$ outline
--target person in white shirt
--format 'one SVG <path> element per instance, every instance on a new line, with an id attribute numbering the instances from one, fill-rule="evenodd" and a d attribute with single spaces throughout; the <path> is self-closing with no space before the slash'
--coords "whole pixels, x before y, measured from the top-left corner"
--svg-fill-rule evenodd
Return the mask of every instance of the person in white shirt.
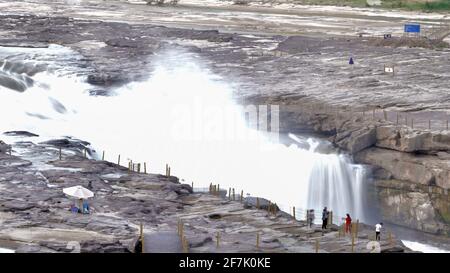
<path id="1" fill-rule="evenodd" d="M 375 225 L 376 237 L 376 241 L 380 241 L 380 237 L 381 237 L 380 235 L 383 224 L 384 223 L 379 223 Z"/>

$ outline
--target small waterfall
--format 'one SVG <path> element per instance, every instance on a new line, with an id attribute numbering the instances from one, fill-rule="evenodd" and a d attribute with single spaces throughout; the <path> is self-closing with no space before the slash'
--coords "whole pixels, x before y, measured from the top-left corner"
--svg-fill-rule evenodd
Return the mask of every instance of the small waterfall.
<path id="1" fill-rule="evenodd" d="M 332 211 L 335 219 L 344 217 L 348 212 L 354 220 L 359 219 L 363 221 L 365 216 L 364 211 L 365 189 L 364 185 L 365 175 L 365 169 L 360 165 L 352 164 L 348 156 L 344 155 L 319 155 L 314 164 L 309 180 L 307 208 L 320 212 L 325 207 Z"/>

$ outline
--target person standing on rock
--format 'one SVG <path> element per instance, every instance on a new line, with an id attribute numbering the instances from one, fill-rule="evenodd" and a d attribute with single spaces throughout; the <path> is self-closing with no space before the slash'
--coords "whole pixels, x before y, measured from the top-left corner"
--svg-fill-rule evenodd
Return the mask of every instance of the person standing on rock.
<path id="1" fill-rule="evenodd" d="M 327 209 L 327 207 L 324 207 L 322 214 L 322 219 L 323 223 L 322 224 L 322 229 L 326 229 L 327 228 L 329 213 Z"/>
<path id="2" fill-rule="evenodd" d="M 312 226 L 314 222 L 315 217 L 314 212 L 314 210 L 312 209 L 307 211 L 308 215 L 308 223 L 310 228 L 312 228 Z"/>
<path id="3" fill-rule="evenodd" d="M 351 231 L 351 224 L 352 220 L 349 214 L 347 212 L 346 216 L 348 216 L 345 219 L 345 233 L 350 233 Z"/>
<path id="4" fill-rule="evenodd" d="M 381 238 L 380 233 L 381 235 L 381 231 L 383 224 L 383 223 L 379 223 L 375 225 L 376 239 L 376 241 L 380 241 Z"/>

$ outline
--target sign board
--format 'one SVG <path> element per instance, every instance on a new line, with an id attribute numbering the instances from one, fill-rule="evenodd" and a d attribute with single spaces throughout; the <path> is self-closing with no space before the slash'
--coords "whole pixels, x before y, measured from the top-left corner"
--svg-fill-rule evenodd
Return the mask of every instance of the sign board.
<path id="1" fill-rule="evenodd" d="M 392 65 L 385 65 L 384 68 L 384 72 L 386 73 L 390 73 L 394 74 L 394 66 Z"/>
<path id="2" fill-rule="evenodd" d="M 385 67 L 385 72 L 388 73 L 393 73 L 394 72 L 394 68 L 392 67 Z"/>
<path id="3" fill-rule="evenodd" d="M 409 33 L 420 33 L 420 24 L 405 24 L 404 27 L 404 32 Z"/>

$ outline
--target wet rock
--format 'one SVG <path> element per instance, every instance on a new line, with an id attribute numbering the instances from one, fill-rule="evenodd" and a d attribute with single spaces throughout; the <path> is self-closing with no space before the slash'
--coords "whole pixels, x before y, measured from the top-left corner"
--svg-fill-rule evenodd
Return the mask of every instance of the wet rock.
<path id="1" fill-rule="evenodd" d="M 10 75 L 5 74 L 0 71 L 0 86 L 2 86 L 15 91 L 20 92 L 24 92 L 27 88 L 27 84 L 21 78 L 17 77 L 15 78 Z"/>
<path id="2" fill-rule="evenodd" d="M 114 38 L 106 41 L 104 42 L 108 45 L 114 47 L 120 47 L 133 48 L 137 48 L 141 43 L 142 45 L 142 41 L 138 41 L 129 39 L 121 38 Z"/>
<path id="3" fill-rule="evenodd" d="M 405 249 L 399 246 L 395 246 L 391 247 L 383 248 L 381 250 L 381 253 L 401 253 L 405 252 Z"/>
<path id="4" fill-rule="evenodd" d="M 356 153 L 371 146 L 375 145 L 376 141 L 376 129 L 373 127 L 364 127 L 350 132 L 349 135 L 340 141 L 337 141 L 336 144 L 342 148 L 349 151 L 351 153 Z M 336 137 L 339 137 L 341 133 L 339 131 Z"/>
<path id="5" fill-rule="evenodd" d="M 390 188 L 378 187 L 378 192 L 380 212 L 384 220 L 398 225 L 416 229 L 432 233 L 444 233 L 444 234 L 450 230 L 447 225 L 443 223 L 428 193 L 413 192 Z"/>
<path id="6" fill-rule="evenodd" d="M 208 236 L 199 236 L 194 238 L 189 241 L 189 245 L 191 248 L 195 248 L 204 246 L 204 245 L 209 243 L 213 241 L 212 237 Z"/>
<path id="7" fill-rule="evenodd" d="M 41 252 L 42 247 L 36 244 L 32 245 L 23 245 L 16 249 L 15 252 L 18 253 L 36 253 Z"/>
<path id="8" fill-rule="evenodd" d="M 18 211 L 25 211 L 35 207 L 35 204 L 30 204 L 20 200 L 15 200 L 13 201 L 6 201 L 1 203 L 3 204 L 0 204 L 0 208 L 5 211 L 9 211 L 13 212 Z"/>
<path id="9" fill-rule="evenodd" d="M 0 140 L 0 153 L 7 153 L 9 150 L 10 152 L 11 146 Z"/>
<path id="10" fill-rule="evenodd" d="M 396 151 L 394 151 L 376 148 L 369 148 L 355 155 L 356 160 L 359 162 L 378 166 L 388 171 L 395 178 L 401 180 L 406 180 L 426 185 L 433 183 L 435 179 L 432 170 L 423 165 L 425 160 L 420 160 L 415 156 Z M 428 158 L 431 160 L 434 158 Z"/>
<path id="11" fill-rule="evenodd" d="M 54 139 L 56 140 L 51 140 L 43 142 L 41 143 L 44 144 L 51 145 L 53 146 L 65 148 L 72 148 L 76 149 L 81 150 L 85 149 L 88 144 L 89 146 L 89 143 L 84 141 L 68 139 Z"/>
<path id="12" fill-rule="evenodd" d="M 39 135 L 26 131 L 9 131 L 2 133 L 9 136 L 16 136 L 33 137 L 38 137 Z"/>

